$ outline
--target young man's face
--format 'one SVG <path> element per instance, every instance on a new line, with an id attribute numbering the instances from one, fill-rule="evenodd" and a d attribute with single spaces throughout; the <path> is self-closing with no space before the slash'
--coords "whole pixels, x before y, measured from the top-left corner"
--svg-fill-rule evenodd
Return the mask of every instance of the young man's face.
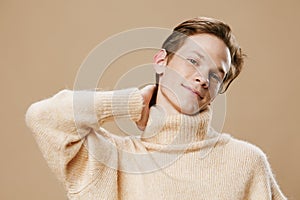
<path id="1" fill-rule="evenodd" d="M 198 34 L 189 37 L 178 51 L 174 55 L 166 67 L 162 66 L 167 64 L 167 58 L 162 50 L 156 54 L 155 61 L 164 69 L 160 77 L 160 87 L 158 91 L 157 103 L 164 107 L 169 114 L 182 113 L 191 115 L 195 114 L 204 109 L 210 104 L 217 95 L 222 81 L 229 69 L 231 61 L 230 51 L 223 41 L 215 36 L 210 34 Z"/>

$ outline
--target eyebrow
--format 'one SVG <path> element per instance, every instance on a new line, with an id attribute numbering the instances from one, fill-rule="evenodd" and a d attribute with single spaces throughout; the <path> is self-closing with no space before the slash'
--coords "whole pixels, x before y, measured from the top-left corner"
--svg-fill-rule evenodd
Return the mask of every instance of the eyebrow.
<path id="1" fill-rule="evenodd" d="M 199 51 L 193 50 L 191 52 L 196 54 L 197 56 L 201 58 L 205 58 L 205 56 L 198 52 Z"/>
<path id="2" fill-rule="evenodd" d="M 223 76 L 226 74 L 222 67 L 220 66 L 218 66 L 218 70 L 221 74 L 222 73 Z"/>
<path id="3" fill-rule="evenodd" d="M 194 53 L 199 57 L 203 59 L 204 58 L 206 57 L 197 51 L 195 50 L 190 51 L 193 53 Z M 219 72 L 223 74 L 221 75 L 225 75 L 226 74 L 224 70 L 221 66 L 217 66 Z"/>

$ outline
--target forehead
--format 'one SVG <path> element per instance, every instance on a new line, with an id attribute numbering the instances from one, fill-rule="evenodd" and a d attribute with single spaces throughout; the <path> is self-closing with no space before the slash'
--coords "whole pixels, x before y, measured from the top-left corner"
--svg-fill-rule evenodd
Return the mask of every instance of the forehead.
<path id="1" fill-rule="evenodd" d="M 200 55 L 205 56 L 203 57 L 208 58 L 213 62 L 214 62 L 216 66 L 220 66 L 225 69 L 223 70 L 228 73 L 231 62 L 231 58 L 229 49 L 223 41 L 217 37 L 211 34 L 197 34 L 195 35 L 189 36 L 185 41 L 181 48 L 179 49 L 177 53 L 182 54 L 190 53 L 192 52 L 196 52 Z"/>

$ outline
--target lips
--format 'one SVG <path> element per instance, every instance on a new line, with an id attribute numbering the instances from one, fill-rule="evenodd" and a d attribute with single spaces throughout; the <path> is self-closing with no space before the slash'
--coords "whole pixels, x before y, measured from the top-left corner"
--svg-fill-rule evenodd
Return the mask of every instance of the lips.
<path id="1" fill-rule="evenodd" d="M 183 84 L 181 84 L 183 87 L 189 90 L 195 94 L 201 98 L 199 99 L 203 99 L 203 98 L 200 92 L 197 90 L 191 87 L 187 86 Z"/>

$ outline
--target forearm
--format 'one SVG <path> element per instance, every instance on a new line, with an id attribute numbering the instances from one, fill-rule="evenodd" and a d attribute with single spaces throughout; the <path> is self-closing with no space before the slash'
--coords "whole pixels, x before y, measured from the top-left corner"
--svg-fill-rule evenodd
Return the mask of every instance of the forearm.
<path id="1" fill-rule="evenodd" d="M 64 132 L 74 133 L 78 130 L 84 131 L 85 130 L 89 130 L 90 128 L 97 129 L 102 123 L 115 117 L 128 117 L 135 121 L 139 120 L 143 105 L 143 100 L 139 90 L 131 88 L 131 89 L 112 91 L 79 91 L 63 90 L 52 97 L 32 104 L 27 111 L 26 118 L 27 125 L 35 132 L 42 128 L 58 129 Z"/>

